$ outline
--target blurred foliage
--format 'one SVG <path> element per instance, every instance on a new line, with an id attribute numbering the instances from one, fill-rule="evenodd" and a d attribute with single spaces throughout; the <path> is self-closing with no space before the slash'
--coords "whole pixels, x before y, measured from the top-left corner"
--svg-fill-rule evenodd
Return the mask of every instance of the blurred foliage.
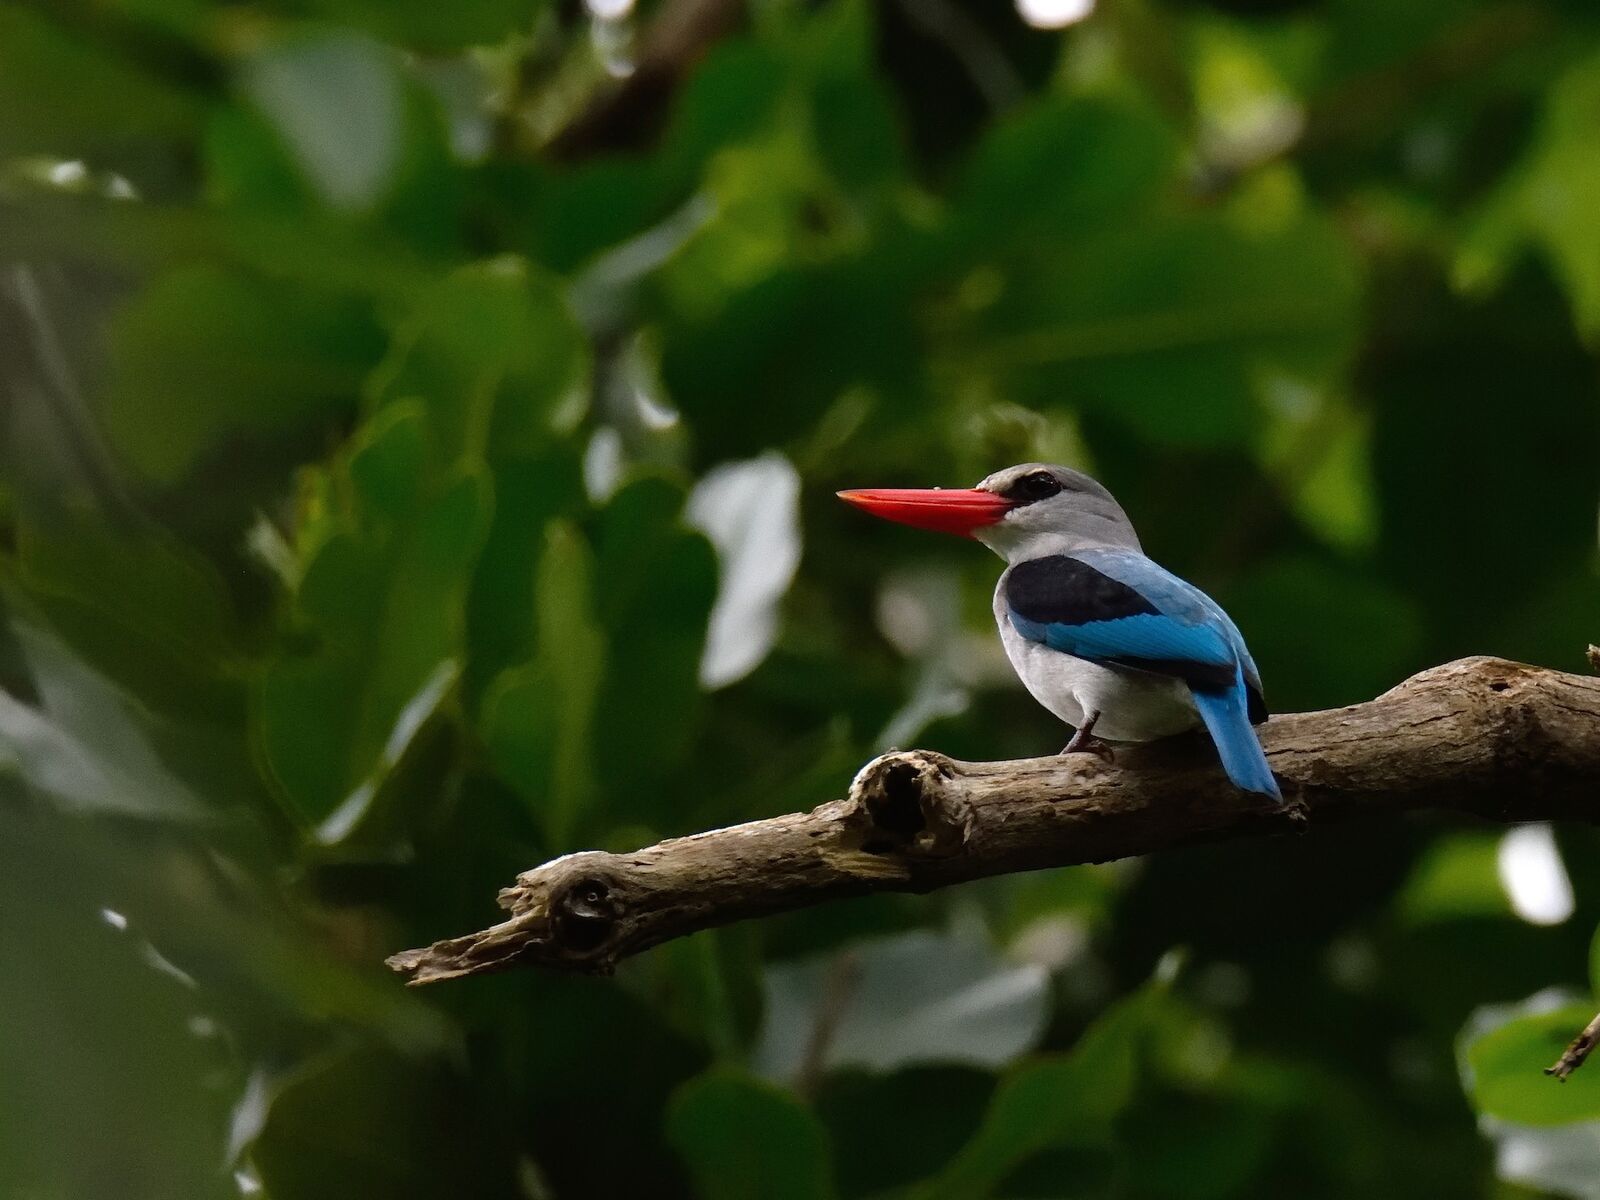
<path id="1" fill-rule="evenodd" d="M 1600 1196 L 1600 1066 L 1559 1087 L 1539 1073 L 1600 1002 L 1585 959 L 1600 909 L 1600 834 L 1580 828 L 1518 839 L 1421 820 L 841 904 L 664 945 L 605 981 L 520 974 L 407 993 L 380 965 L 384 954 L 493 920 L 492 895 L 522 867 L 586 845 L 616 848 L 823 802 L 884 744 L 916 741 L 974 759 L 1048 752 L 1062 736 L 1010 679 L 987 614 L 997 563 L 976 549 L 854 519 L 830 495 L 849 485 L 965 483 L 1020 459 L 1064 460 L 1097 472 L 1132 512 L 1150 552 L 1221 599 L 1246 631 L 1278 709 L 1344 705 L 1456 655 L 1494 653 L 1574 670 L 1599 631 L 1600 13 L 1581 0 L 1025 0 L 760 0 L 453 0 L 4 0 L 0 12 L 0 780 L 0 1195 L 75 1197 L 1265 1197 Z"/>

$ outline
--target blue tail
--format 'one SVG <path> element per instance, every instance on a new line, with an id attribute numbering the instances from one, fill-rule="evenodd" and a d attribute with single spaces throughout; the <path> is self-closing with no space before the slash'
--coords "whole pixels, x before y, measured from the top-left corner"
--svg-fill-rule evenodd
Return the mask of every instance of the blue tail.
<path id="1" fill-rule="evenodd" d="M 1243 790 L 1262 793 L 1281 801 L 1283 797 L 1248 718 L 1246 691 L 1240 681 L 1224 691 L 1204 691 L 1192 689 L 1194 703 L 1218 750 L 1225 771 L 1234 784 Z"/>

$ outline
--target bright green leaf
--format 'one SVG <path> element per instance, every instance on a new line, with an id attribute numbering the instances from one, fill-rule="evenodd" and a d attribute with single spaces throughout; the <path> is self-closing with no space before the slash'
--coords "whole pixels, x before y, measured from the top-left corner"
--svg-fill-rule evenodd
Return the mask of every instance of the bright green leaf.
<path id="1" fill-rule="evenodd" d="M 1529 241 L 1540 248 L 1551 262 L 1568 292 L 1576 325 L 1591 342 L 1600 337 L 1600 226 L 1593 217 L 1600 204 L 1600 158 L 1594 154 L 1595 136 L 1600 127 L 1600 57 L 1590 55 L 1569 68 L 1550 89 L 1533 147 L 1520 167 L 1511 173 L 1487 206 L 1475 230 L 1464 240 L 1456 266 L 1458 280 L 1475 288 L 1499 280 L 1515 251 Z"/>
<path id="2" fill-rule="evenodd" d="M 1397 906 L 1400 917 L 1412 923 L 1475 917 L 1506 917 L 1512 913 L 1498 875 L 1497 858 L 1500 840 L 1495 834 L 1458 833 L 1434 843 L 1417 864 L 1398 899 Z"/>
<path id="3" fill-rule="evenodd" d="M 1562 1084 L 1544 1073 L 1559 1057 L 1568 1044 L 1594 1017 L 1593 1006 L 1587 1000 L 1517 1016 L 1466 1043 L 1462 1051 L 1469 1073 L 1469 1091 L 1476 1109 L 1486 1115 L 1525 1125 L 1542 1126 L 1600 1119 L 1600 1075 L 1577 1070 Z"/>

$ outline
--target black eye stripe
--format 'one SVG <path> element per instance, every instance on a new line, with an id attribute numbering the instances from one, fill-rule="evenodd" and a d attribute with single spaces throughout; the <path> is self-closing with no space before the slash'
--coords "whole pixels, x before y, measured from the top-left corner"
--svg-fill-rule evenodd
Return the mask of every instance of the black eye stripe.
<path id="1" fill-rule="evenodd" d="M 1006 497 L 1024 503 L 1044 499 L 1058 494 L 1062 489 L 1061 481 L 1052 473 L 1047 471 L 1034 471 L 1022 476 L 1013 482 L 1003 493 Z"/>

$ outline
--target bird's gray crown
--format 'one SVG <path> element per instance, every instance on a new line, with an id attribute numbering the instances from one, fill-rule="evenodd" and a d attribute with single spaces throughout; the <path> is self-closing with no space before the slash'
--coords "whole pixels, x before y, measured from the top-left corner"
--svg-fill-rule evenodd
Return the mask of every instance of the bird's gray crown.
<path id="1" fill-rule="evenodd" d="M 1098 546 L 1141 549 L 1137 536 L 1123 509 L 1102 485 L 1082 471 L 1054 464 L 1026 463 L 996 471 L 978 484 L 978 488 L 1011 499 L 1015 505 L 998 523 L 976 531 L 975 536 L 1011 563 Z"/>

